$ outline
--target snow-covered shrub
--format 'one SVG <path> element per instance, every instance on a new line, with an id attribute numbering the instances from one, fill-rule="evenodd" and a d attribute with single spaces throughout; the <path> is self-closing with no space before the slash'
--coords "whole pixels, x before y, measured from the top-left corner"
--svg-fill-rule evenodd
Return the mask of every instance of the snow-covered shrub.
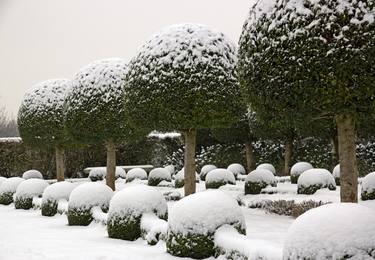
<path id="1" fill-rule="evenodd" d="M 292 206 L 291 215 L 292 216 L 295 218 L 299 217 L 301 215 L 307 211 L 311 209 L 319 207 L 329 203 L 327 203 L 320 201 L 318 202 L 313 200 L 309 200 L 307 201 L 303 201 L 299 203 L 296 203 Z"/>
<path id="2" fill-rule="evenodd" d="M 153 186 L 157 186 L 160 182 L 165 181 L 171 181 L 171 175 L 169 171 L 164 168 L 156 168 L 152 170 L 151 170 L 149 174 L 148 181 L 148 185 Z"/>
<path id="3" fill-rule="evenodd" d="M 75 184 L 68 182 L 64 181 L 62 182 L 58 182 L 51 185 L 46 188 L 43 193 L 42 197 L 41 214 L 44 216 L 53 216 L 57 213 L 58 209 L 58 204 L 60 200 L 63 200 L 68 201 L 70 195 L 72 191 L 76 186 Z"/>
<path id="4" fill-rule="evenodd" d="M 167 201 L 176 201 L 181 199 L 182 197 L 181 193 L 177 191 L 166 191 L 168 192 L 164 192 L 163 195 Z"/>
<path id="5" fill-rule="evenodd" d="M 32 207 L 32 201 L 34 197 L 41 197 L 43 193 L 43 192 L 49 185 L 47 181 L 40 179 L 35 179 L 31 178 L 20 183 L 18 186 L 14 195 L 14 200 L 15 208 L 18 209 L 31 209 Z"/>
<path id="6" fill-rule="evenodd" d="M 116 167 L 115 170 L 115 177 L 116 179 L 120 178 L 122 179 L 126 179 L 126 172 L 123 168 L 119 167 Z"/>
<path id="7" fill-rule="evenodd" d="M 206 189 L 216 189 L 223 185 L 230 184 L 235 185 L 236 183 L 234 175 L 232 172 L 226 169 L 222 169 L 218 168 L 211 171 L 206 175 L 206 179 L 205 183 Z"/>
<path id="8" fill-rule="evenodd" d="M 147 180 L 147 173 L 144 169 L 140 168 L 134 168 L 130 170 L 129 170 L 126 175 L 126 182 L 131 182 L 136 179 L 145 180 Z"/>
<path id="9" fill-rule="evenodd" d="M 233 226 L 242 234 L 246 234 L 246 227 L 243 214 L 236 200 L 220 191 L 215 191 L 211 190 L 197 193 L 188 196 L 175 203 L 170 212 L 168 220 L 167 251 L 173 255 L 183 257 L 191 257 L 197 259 L 206 258 L 215 255 L 214 235 L 215 231 L 220 227 L 226 224 Z"/>
<path id="10" fill-rule="evenodd" d="M 92 208 L 98 206 L 105 212 L 108 210 L 110 200 L 111 200 L 113 193 L 112 189 L 105 185 L 101 183 L 92 182 L 88 182 L 80 185 L 78 187 L 74 188 L 70 195 L 69 199 L 67 216 L 69 225 L 81 225 L 85 226 L 90 224 L 93 218 L 91 211 Z"/>
<path id="11" fill-rule="evenodd" d="M 164 167 L 164 168 L 170 172 L 171 176 L 175 174 L 175 169 L 174 165 L 168 165 Z"/>
<path id="12" fill-rule="evenodd" d="M 283 259 L 358 259 L 375 259 L 375 233 L 374 210 L 358 204 L 350 203 L 339 203 L 337 204 L 327 204 L 308 211 L 296 219 L 289 229 L 283 251 Z"/>
<path id="13" fill-rule="evenodd" d="M 99 181 L 104 179 L 106 175 L 106 168 L 104 167 L 94 167 L 96 168 L 92 168 L 89 173 L 89 176 L 88 176 L 92 182 Z"/>
<path id="14" fill-rule="evenodd" d="M 39 179 L 43 179 L 43 175 L 37 170 L 32 170 L 34 169 L 30 170 L 29 170 L 23 173 L 22 178 L 26 180 L 28 179 L 35 178 Z"/>
<path id="15" fill-rule="evenodd" d="M 331 190 L 335 190 L 336 188 L 336 184 L 334 179 L 332 175 L 328 170 L 324 169 L 320 169 L 316 168 L 318 169 L 310 169 L 302 173 L 298 179 L 297 183 L 298 187 L 297 193 L 300 194 L 313 194 L 318 190 L 323 188 L 327 188 Z"/>
<path id="16" fill-rule="evenodd" d="M 0 187 L 1 185 L 7 178 L 0 176 Z"/>
<path id="17" fill-rule="evenodd" d="M 165 240 L 166 238 L 167 231 L 168 227 L 167 222 L 166 220 L 160 218 L 153 213 L 144 213 L 142 216 L 140 225 L 141 229 L 142 238 L 146 240 L 150 245 L 154 245 L 160 240 Z"/>
<path id="18" fill-rule="evenodd" d="M 245 194 L 260 194 L 261 190 L 269 185 L 276 187 L 277 183 L 277 181 L 275 177 L 272 172 L 264 168 L 260 168 L 253 171 L 248 174 L 245 180 Z"/>
<path id="19" fill-rule="evenodd" d="M 333 172 L 333 176 L 335 180 L 337 186 L 341 185 L 340 184 L 340 164 L 338 164 L 334 167 Z"/>
<path id="20" fill-rule="evenodd" d="M 375 200 L 375 172 L 372 172 L 365 176 L 362 180 L 361 192 L 361 196 L 362 200 Z"/>
<path id="21" fill-rule="evenodd" d="M 259 165 L 258 165 L 256 169 L 264 169 L 269 170 L 274 176 L 276 173 L 275 167 L 272 164 L 268 163 L 263 163 Z"/>
<path id="22" fill-rule="evenodd" d="M 212 170 L 216 169 L 218 168 L 214 165 L 204 165 L 201 169 L 200 173 L 200 177 L 202 181 L 206 181 L 205 180 L 207 173 L 211 171 Z"/>
<path id="23" fill-rule="evenodd" d="M 306 162 L 297 162 L 291 167 L 290 174 L 291 183 L 296 184 L 297 184 L 297 181 L 300 175 L 305 171 L 313 168 L 313 167 L 310 163 Z"/>
<path id="24" fill-rule="evenodd" d="M 231 171 L 237 179 L 238 174 L 239 175 L 247 175 L 246 170 L 241 164 L 237 163 L 232 163 L 234 164 L 230 164 L 227 168 L 227 170 Z"/>
<path id="25" fill-rule="evenodd" d="M 108 216 L 107 229 L 109 237 L 127 240 L 137 240 L 141 235 L 141 229 L 140 224 L 143 213 L 154 213 L 158 218 L 167 219 L 167 204 L 162 194 L 154 188 L 144 185 L 135 185 L 137 186 L 128 187 L 115 194 L 110 203 Z"/>
<path id="26" fill-rule="evenodd" d="M 184 173 L 184 168 L 182 168 L 174 177 L 175 183 L 174 181 L 175 185 L 175 188 L 179 188 L 183 187 L 185 183 L 184 181 L 185 175 L 184 177 L 185 171 Z M 197 184 L 198 183 L 200 178 L 197 172 L 195 172 L 196 180 Z"/>
<path id="27" fill-rule="evenodd" d="M 11 177 L 2 182 L 1 186 L 0 187 L 0 204 L 8 205 L 12 203 L 13 201 L 13 196 L 19 184 L 24 181 L 24 179 L 19 177 Z"/>

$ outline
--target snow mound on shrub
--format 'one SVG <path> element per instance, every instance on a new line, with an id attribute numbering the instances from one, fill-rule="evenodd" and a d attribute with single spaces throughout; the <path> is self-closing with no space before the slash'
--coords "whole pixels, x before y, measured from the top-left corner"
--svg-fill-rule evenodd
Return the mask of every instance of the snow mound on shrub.
<path id="1" fill-rule="evenodd" d="M 214 165 L 204 165 L 201 169 L 200 174 L 205 174 L 205 175 L 212 170 L 217 169 L 218 168 Z"/>
<path id="2" fill-rule="evenodd" d="M 156 168 L 152 170 L 151 170 L 149 174 L 148 180 L 148 184 L 152 186 L 156 186 L 157 185 L 161 182 L 164 181 L 171 181 L 171 175 L 169 171 L 164 168 Z"/>
<path id="3" fill-rule="evenodd" d="M 167 213 L 167 204 L 165 199 L 161 193 L 156 189 L 152 187 L 144 185 L 137 185 L 135 186 L 127 187 L 120 191 L 115 194 L 110 202 L 108 220 L 115 216 L 118 217 L 131 215 L 135 217 L 139 217 L 144 213 L 154 213 L 160 216 L 165 216 Z"/>
<path id="4" fill-rule="evenodd" d="M 362 194 L 362 199 L 366 198 L 367 200 L 366 196 L 364 196 L 364 194 L 368 194 L 369 198 L 368 199 L 375 199 L 375 172 L 372 172 L 365 176 L 362 180 L 361 192 Z"/>
<path id="5" fill-rule="evenodd" d="M 168 229 L 174 233 L 180 233 L 184 235 L 193 234 L 198 234 L 205 235 L 214 233 L 219 227 L 225 224 L 235 224 L 239 227 L 244 230 L 246 229 L 245 220 L 241 209 L 236 200 L 220 191 L 211 190 L 193 194 L 186 197 L 175 203 L 171 209 L 168 220 Z"/>
<path id="6" fill-rule="evenodd" d="M 231 171 L 235 176 L 242 174 L 240 175 L 246 175 L 246 170 L 242 165 L 237 163 L 232 163 L 234 164 L 230 164 L 227 168 L 227 170 Z"/>
<path id="7" fill-rule="evenodd" d="M 276 172 L 275 168 L 272 164 L 268 163 L 265 163 L 258 165 L 256 169 L 265 169 L 271 171 L 275 176 Z"/>
<path id="8" fill-rule="evenodd" d="M 277 182 L 277 181 L 273 173 L 270 171 L 266 169 L 257 169 L 248 174 L 245 181 L 247 182 L 251 182 L 255 183 L 264 182 L 268 184 L 276 184 Z"/>
<path id="9" fill-rule="evenodd" d="M 89 178 L 93 180 L 100 180 L 105 178 L 107 171 L 106 167 L 95 167 L 91 169 L 89 174 Z M 115 177 L 118 178 L 120 177 L 124 179 L 126 178 L 126 174 L 125 170 L 120 167 L 116 167 L 115 170 Z"/>
<path id="10" fill-rule="evenodd" d="M 119 167 L 116 167 L 115 172 L 115 178 L 120 178 L 125 179 L 126 177 L 126 172 L 123 168 Z"/>
<path id="11" fill-rule="evenodd" d="M 129 182 L 130 182 L 136 179 L 145 180 L 147 179 L 147 173 L 144 169 L 140 168 L 134 168 L 130 170 L 129 170 L 126 175 L 126 181 Z"/>
<path id="12" fill-rule="evenodd" d="M 310 163 L 306 162 L 296 162 L 291 168 L 290 174 L 293 176 L 297 176 L 301 175 L 304 171 L 311 169 L 313 169 L 313 167 Z"/>
<path id="13" fill-rule="evenodd" d="M 0 187 L 2 183 L 6 180 L 7 180 L 7 178 L 0 176 Z"/>
<path id="14" fill-rule="evenodd" d="M 168 165 L 164 167 L 165 169 L 169 171 L 172 176 L 175 172 L 175 168 L 174 165 Z"/>
<path id="15" fill-rule="evenodd" d="M 322 188 L 326 188 L 330 186 L 336 187 L 335 181 L 332 175 L 328 170 L 324 169 L 320 169 L 316 168 L 317 169 L 310 169 L 302 173 L 298 179 L 298 187 L 306 187 L 316 185 L 322 185 Z"/>
<path id="16" fill-rule="evenodd" d="M 49 186 L 48 182 L 44 180 L 40 179 L 32 179 L 34 178 L 23 181 L 19 184 L 16 190 L 15 197 L 15 199 L 29 198 L 38 197 L 42 195 L 44 190 Z"/>
<path id="17" fill-rule="evenodd" d="M 212 184 L 220 183 L 220 185 L 231 184 L 235 185 L 236 183 L 235 177 L 233 173 L 230 171 L 226 169 L 224 169 L 218 168 L 211 171 L 206 175 L 206 187 L 208 187 Z"/>
<path id="18" fill-rule="evenodd" d="M 338 164 L 334 167 L 333 172 L 333 177 L 336 178 L 340 178 L 340 164 Z"/>
<path id="19" fill-rule="evenodd" d="M 365 259 L 371 259 L 375 258 L 375 224 L 374 219 L 375 211 L 367 207 L 352 203 L 341 203 L 339 204 L 327 204 L 308 211 L 296 219 L 289 229 L 284 247 L 284 259 Z"/>
<path id="20" fill-rule="evenodd" d="M 89 209 L 95 206 L 98 206 L 102 208 L 108 208 L 109 202 L 111 200 L 113 193 L 112 189 L 102 183 L 88 182 L 89 183 L 84 183 L 73 189 L 70 195 L 68 207 L 70 208 L 74 208 Z"/>
<path id="21" fill-rule="evenodd" d="M 184 172 L 184 168 L 182 168 L 174 177 L 176 181 L 180 181 L 184 180 L 185 177 Z M 199 180 L 199 176 L 197 172 L 195 172 L 196 180 Z"/>
<path id="22" fill-rule="evenodd" d="M 69 182 L 63 181 L 64 182 L 59 182 L 52 184 L 45 189 L 42 196 L 42 203 L 47 201 L 49 200 L 53 200 L 57 201 L 61 199 L 69 200 L 70 195 L 73 190 L 77 185 L 74 184 Z"/>
<path id="23" fill-rule="evenodd" d="M 33 170 L 29 170 L 23 173 L 22 178 L 26 180 L 28 179 L 35 178 L 39 179 L 43 179 L 43 175 L 37 170 L 31 169 Z"/>
<path id="24" fill-rule="evenodd" d="M 26 180 L 25 179 L 18 177 L 12 177 L 7 179 L 1 184 L 0 189 L 0 194 L 5 193 L 12 193 L 16 192 L 16 190 L 20 183 L 21 183 Z"/>

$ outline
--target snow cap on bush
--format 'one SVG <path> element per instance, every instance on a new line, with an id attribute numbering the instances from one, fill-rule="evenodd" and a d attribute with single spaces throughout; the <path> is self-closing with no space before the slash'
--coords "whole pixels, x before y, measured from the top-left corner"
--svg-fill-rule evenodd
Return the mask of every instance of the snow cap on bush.
<path id="1" fill-rule="evenodd" d="M 31 169 L 33 170 L 28 170 L 23 173 L 22 178 L 26 180 L 28 179 L 35 178 L 39 179 L 43 179 L 43 175 L 37 170 Z"/>
<path id="2" fill-rule="evenodd" d="M 367 175 L 362 179 L 361 194 L 362 200 L 375 200 L 375 172 L 372 172 Z"/>
<path id="3" fill-rule="evenodd" d="M 39 179 L 29 179 L 24 181 L 19 184 L 16 190 L 15 197 L 15 199 L 30 198 L 42 196 L 43 192 L 49 185 L 47 181 Z"/>
<path id="4" fill-rule="evenodd" d="M 57 182 L 52 184 L 45 189 L 42 196 L 42 203 L 47 201 L 49 200 L 53 200 L 57 201 L 61 199 L 65 199 L 67 202 L 69 199 L 69 197 L 71 193 L 76 186 L 75 184 L 65 181 L 61 181 L 63 182 Z"/>
<path id="5" fill-rule="evenodd" d="M 284 245 L 283 256 L 284 259 L 371 259 L 375 258 L 375 223 L 373 220 L 375 211 L 364 206 L 352 203 L 340 203 L 336 204 L 327 204 L 308 211 L 296 219 L 288 230 L 286 241 Z"/>
<path id="6" fill-rule="evenodd" d="M 237 163 L 232 163 L 234 164 L 230 164 L 227 168 L 227 170 L 231 171 L 235 176 L 242 174 L 240 175 L 246 175 L 246 170 L 241 164 Z"/>
<path id="7" fill-rule="evenodd" d="M 130 170 L 126 173 L 126 182 L 130 182 L 136 179 L 145 180 L 147 180 L 147 173 L 144 169 L 140 168 L 134 168 Z"/>
<path id="8" fill-rule="evenodd" d="M 175 168 L 174 165 L 168 165 L 164 167 L 165 169 L 169 171 L 172 176 L 175 172 Z"/>
<path id="9" fill-rule="evenodd" d="M 272 184 L 276 184 L 276 179 L 273 173 L 270 171 L 269 170 L 260 168 L 260 169 L 253 170 L 253 171 L 248 174 L 245 181 L 248 182 L 258 183 L 262 182 L 266 183 L 270 185 Z"/>
<path id="10" fill-rule="evenodd" d="M 263 163 L 259 165 L 258 165 L 256 169 L 265 169 L 271 171 L 275 176 L 276 172 L 275 168 L 272 164 L 268 163 Z"/>
<path id="11" fill-rule="evenodd" d="M 5 193 L 15 193 L 17 188 L 21 182 L 25 181 L 25 179 L 18 177 L 12 177 L 7 179 L 3 182 L 2 183 L 0 187 L 0 194 Z"/>
<path id="12" fill-rule="evenodd" d="M 235 185 L 236 181 L 233 173 L 230 170 L 218 168 L 211 171 L 206 175 L 206 188 L 217 188 L 226 184 L 230 184 Z"/>
<path id="13" fill-rule="evenodd" d="M 305 194 L 311 194 L 315 193 L 316 190 L 323 188 L 328 188 L 332 190 L 336 190 L 336 184 L 334 179 L 332 175 L 328 170 L 316 168 L 317 169 L 310 169 L 302 173 L 298 179 L 298 193 Z"/>
<path id="14" fill-rule="evenodd" d="M 0 176 L 0 187 L 1 185 L 7 178 L 6 178 L 2 176 Z"/>
<path id="15" fill-rule="evenodd" d="M 106 171 L 107 171 L 106 167 L 95 167 L 91 169 L 89 173 L 89 178 L 93 181 L 103 180 L 106 176 Z M 117 166 L 115 169 L 115 177 L 117 178 L 121 178 L 125 179 L 126 178 L 126 174 L 125 170 L 120 167 Z"/>
<path id="16" fill-rule="evenodd" d="M 207 173 L 211 171 L 212 170 L 216 169 L 218 168 L 214 165 L 208 164 L 210 165 L 205 165 L 201 168 L 200 175 L 201 180 L 205 180 Z"/>
<path id="17" fill-rule="evenodd" d="M 148 184 L 151 186 L 155 186 L 159 184 L 160 182 L 165 181 L 171 181 L 171 175 L 169 171 L 167 169 L 163 168 L 156 168 L 152 170 L 151 170 L 149 174 L 148 180 Z"/>
<path id="18" fill-rule="evenodd" d="M 291 178 L 291 182 L 293 183 L 297 183 L 298 177 L 305 171 L 313 168 L 313 167 L 310 163 L 306 162 L 296 162 L 291 168 L 290 172 Z"/>
<path id="19" fill-rule="evenodd" d="M 75 188 L 73 190 L 70 195 L 69 200 L 69 205 L 68 203 L 69 208 L 91 209 L 92 207 L 97 206 L 104 208 L 108 208 L 110 199 L 111 200 L 113 193 L 112 189 L 105 185 L 101 183 L 93 183 L 90 182 L 81 184 Z"/>

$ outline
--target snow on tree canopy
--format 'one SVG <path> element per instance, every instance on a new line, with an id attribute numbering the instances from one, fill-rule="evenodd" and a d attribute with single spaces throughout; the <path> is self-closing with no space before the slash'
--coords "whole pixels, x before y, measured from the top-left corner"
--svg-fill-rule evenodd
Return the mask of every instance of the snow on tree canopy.
<path id="1" fill-rule="evenodd" d="M 216 229 L 225 224 L 235 225 L 238 228 L 245 230 L 246 226 L 243 214 L 236 200 L 220 191 L 211 190 L 193 194 L 186 197 L 175 203 L 170 210 L 168 221 L 168 230 L 174 233 L 180 233 L 184 235 L 193 234 L 207 235 L 212 234 L 216 231 Z"/>
<path id="2" fill-rule="evenodd" d="M 75 85 L 67 95 L 66 100 L 66 124 L 70 134 L 78 141 L 93 142 L 101 142 L 110 138 L 115 140 L 126 136 L 132 131 L 127 126 L 124 113 L 123 100 L 123 90 L 125 83 L 125 76 L 127 69 L 127 65 L 125 61 L 117 58 L 112 59 L 98 60 L 82 68 L 74 77 L 73 84 Z"/>
<path id="3" fill-rule="evenodd" d="M 23 141 L 29 144 L 35 145 L 52 146 L 64 144 L 66 140 L 63 124 L 64 124 L 64 116 L 63 107 L 66 94 L 72 86 L 72 82 L 67 79 L 51 79 L 37 84 L 29 90 L 25 94 L 18 113 L 18 127 Z"/>
<path id="4" fill-rule="evenodd" d="M 62 181 L 62 182 L 53 183 L 44 190 L 42 197 L 42 202 L 46 202 L 50 200 L 57 201 L 61 199 L 65 199 L 67 202 L 69 199 L 70 194 L 77 185 L 74 184 L 66 181 Z"/>
<path id="5" fill-rule="evenodd" d="M 235 176 L 242 174 L 240 175 L 246 175 L 246 170 L 242 165 L 237 163 L 232 163 L 234 164 L 230 164 L 227 168 L 227 170 L 231 171 Z"/>
<path id="6" fill-rule="evenodd" d="M 42 195 L 44 190 L 49 186 L 48 182 L 44 180 L 38 179 L 29 179 L 24 181 L 19 184 L 16 190 L 15 197 L 16 200 L 20 199 L 38 197 Z"/>
<path id="7" fill-rule="evenodd" d="M 12 177 L 7 179 L 3 182 L 2 183 L 0 187 L 0 194 L 7 193 L 12 193 L 16 192 L 18 185 L 24 181 L 25 181 L 25 179 L 18 177 Z"/>
<path id="8" fill-rule="evenodd" d="M 260 168 L 261 169 L 258 169 L 254 170 L 247 175 L 245 180 L 246 182 L 259 183 L 263 182 L 270 185 L 274 185 L 278 182 L 277 181 L 273 173 L 270 171 L 269 170 Z"/>
<path id="9" fill-rule="evenodd" d="M 129 182 L 130 182 L 136 179 L 145 180 L 147 180 L 147 173 L 144 169 L 140 168 L 134 168 L 130 170 L 129 170 L 126 175 L 126 181 Z"/>
<path id="10" fill-rule="evenodd" d="M 90 209 L 95 206 L 98 206 L 102 208 L 108 208 L 109 203 L 112 197 L 113 193 L 112 189 L 105 185 L 101 183 L 93 182 L 89 182 L 80 185 L 73 190 L 70 194 L 68 208 Z"/>
<path id="11" fill-rule="evenodd" d="M 129 63 L 129 71 L 125 88 L 126 101 L 125 102 L 129 115 L 136 124 L 142 126 L 146 124 L 151 129 L 156 129 L 163 131 L 205 128 L 214 125 L 226 125 L 234 120 L 233 116 L 236 110 L 239 91 L 235 73 L 236 57 L 236 45 L 222 33 L 199 24 L 179 24 L 167 27 L 152 36 L 140 49 L 136 55 Z"/>
<path id="12" fill-rule="evenodd" d="M 308 211 L 296 219 L 288 231 L 283 253 L 283 259 L 358 259 L 375 259 L 375 223 L 373 220 L 375 211 L 364 206 L 352 203 L 341 203 L 339 204 L 327 204 Z"/>
<path id="13" fill-rule="evenodd" d="M 23 179 L 30 179 L 32 178 L 43 179 L 43 175 L 37 170 L 32 169 L 32 170 L 25 171 L 22 176 Z"/>
<path id="14" fill-rule="evenodd" d="M 276 172 L 275 168 L 272 164 L 268 163 L 264 163 L 259 165 L 258 165 L 256 169 L 264 169 L 268 170 L 274 174 L 276 174 Z"/>
<path id="15" fill-rule="evenodd" d="M 144 185 L 138 185 L 125 188 L 114 195 L 110 203 L 108 219 L 110 222 L 112 218 L 124 217 L 130 215 L 136 218 L 141 217 L 145 213 L 155 213 L 158 217 L 167 216 L 167 203 L 164 197 L 159 191 L 152 187 Z"/>

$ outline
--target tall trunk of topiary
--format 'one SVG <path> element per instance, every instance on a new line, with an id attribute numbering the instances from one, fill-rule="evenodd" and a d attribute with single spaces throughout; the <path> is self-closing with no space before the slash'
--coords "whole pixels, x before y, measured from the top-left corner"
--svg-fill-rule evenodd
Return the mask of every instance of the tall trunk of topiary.
<path id="1" fill-rule="evenodd" d="M 195 184 L 196 178 L 195 174 L 196 168 L 195 160 L 196 144 L 196 131 L 195 129 L 191 129 L 184 132 L 185 142 L 184 163 L 184 182 L 185 182 L 184 186 L 185 196 L 195 193 L 196 189 L 196 182 Z"/>
<path id="2" fill-rule="evenodd" d="M 56 146 L 55 148 L 55 152 L 56 170 L 56 175 L 57 181 L 64 181 L 65 179 L 65 172 L 64 155 L 64 149 L 60 147 Z"/>
<path id="3" fill-rule="evenodd" d="M 339 150 L 338 139 L 337 135 L 335 135 L 331 137 L 332 153 L 332 159 L 331 157 L 332 163 L 332 168 L 336 166 L 338 164 L 339 160 Z"/>
<path id="4" fill-rule="evenodd" d="M 111 189 L 115 191 L 115 180 L 116 160 L 116 148 L 114 143 L 112 139 L 106 141 L 107 156 L 106 175 L 106 183 Z"/>
<path id="5" fill-rule="evenodd" d="M 292 136 L 288 136 L 285 143 L 285 147 L 284 162 L 284 175 L 286 176 L 290 174 L 290 167 L 292 158 L 293 146 L 293 140 L 294 140 Z"/>
<path id="6" fill-rule="evenodd" d="M 341 188 L 340 192 L 341 202 L 358 202 L 358 175 L 356 157 L 356 145 L 355 120 L 353 116 L 345 114 L 336 117 L 336 122 L 338 130 L 339 157 L 340 161 L 340 184 Z"/>
<path id="7" fill-rule="evenodd" d="M 245 149 L 247 168 L 247 172 L 249 173 L 255 169 L 255 163 L 253 147 L 251 141 L 249 141 L 245 143 Z"/>

